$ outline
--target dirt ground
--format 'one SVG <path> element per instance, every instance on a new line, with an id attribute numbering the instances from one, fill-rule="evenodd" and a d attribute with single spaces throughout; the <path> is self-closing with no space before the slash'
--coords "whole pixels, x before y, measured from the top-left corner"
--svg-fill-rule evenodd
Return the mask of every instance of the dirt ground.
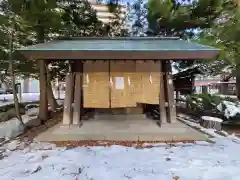
<path id="1" fill-rule="evenodd" d="M 240 137 L 240 127 L 239 126 L 235 127 L 224 127 L 223 125 L 223 130 L 229 133 L 230 134 L 234 134 L 239 137 Z"/>

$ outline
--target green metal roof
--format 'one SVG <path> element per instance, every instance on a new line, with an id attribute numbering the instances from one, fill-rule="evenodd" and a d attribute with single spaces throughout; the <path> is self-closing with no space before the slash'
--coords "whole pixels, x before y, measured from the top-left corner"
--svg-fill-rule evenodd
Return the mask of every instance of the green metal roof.
<path id="1" fill-rule="evenodd" d="M 209 50 L 212 51 L 218 51 L 217 49 L 212 47 L 198 44 L 182 40 L 178 40 L 177 38 L 156 38 L 141 37 L 137 38 L 75 38 L 68 40 L 56 40 L 49 42 L 35 45 L 26 47 L 18 50 L 23 51 L 53 51 L 51 50 L 58 51 L 97 51 L 203 51 Z"/>
<path id="2" fill-rule="evenodd" d="M 180 40 L 175 37 L 119 37 L 115 38 L 103 37 L 85 37 L 83 38 L 75 38 L 61 39 L 26 47 L 18 50 L 22 54 L 29 59 L 64 60 L 68 59 L 77 60 L 81 59 L 84 60 L 105 60 L 109 59 L 114 60 L 120 59 L 127 60 L 125 59 L 133 60 L 148 59 L 157 60 L 161 59 L 164 60 L 194 60 L 209 59 L 215 57 L 219 52 L 219 50 L 215 48 L 186 41 Z"/>

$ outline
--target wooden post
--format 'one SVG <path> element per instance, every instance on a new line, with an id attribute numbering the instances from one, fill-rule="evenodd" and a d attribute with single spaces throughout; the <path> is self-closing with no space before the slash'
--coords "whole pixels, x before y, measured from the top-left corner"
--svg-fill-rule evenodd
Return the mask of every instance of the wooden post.
<path id="1" fill-rule="evenodd" d="M 81 126 L 82 125 L 81 116 L 81 104 L 82 88 L 82 74 L 83 70 L 82 67 L 82 63 L 83 62 L 79 61 L 75 63 L 75 82 L 74 97 L 74 101 L 73 118 L 73 124 Z"/>
<path id="2" fill-rule="evenodd" d="M 174 99 L 174 90 L 172 76 L 172 71 L 170 61 L 165 61 L 164 64 L 165 67 L 162 69 L 164 69 L 166 73 L 164 77 L 165 81 L 166 88 L 165 91 L 167 98 L 167 118 L 169 123 L 175 122 L 176 120 L 176 107 Z"/>
<path id="3" fill-rule="evenodd" d="M 164 79 L 163 77 L 164 73 L 162 67 L 162 62 L 160 61 L 160 86 L 159 101 L 159 109 L 160 115 L 159 119 L 160 118 L 158 122 L 158 124 L 160 127 L 162 123 L 166 123 L 167 121 L 166 112 L 165 103 L 165 99 L 164 84 Z"/>
<path id="4" fill-rule="evenodd" d="M 71 66 L 69 63 L 69 71 L 67 75 L 66 76 L 65 93 L 64 105 L 63 118 L 63 125 L 70 125 L 70 124 L 72 121 L 72 110 L 73 94 L 73 90 L 74 78 Z"/>
<path id="5" fill-rule="evenodd" d="M 43 122 L 47 120 L 48 118 L 48 106 L 47 89 L 47 79 L 46 68 L 46 64 L 45 60 L 39 60 L 40 77 L 40 102 L 39 113 L 38 115 L 39 119 Z"/>

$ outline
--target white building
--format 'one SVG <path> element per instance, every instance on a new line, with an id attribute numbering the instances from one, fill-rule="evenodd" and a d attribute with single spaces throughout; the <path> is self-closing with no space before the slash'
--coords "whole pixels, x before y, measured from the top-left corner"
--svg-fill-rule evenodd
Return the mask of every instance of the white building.
<path id="1" fill-rule="evenodd" d="M 17 81 L 17 82 L 21 84 L 21 92 L 24 93 L 38 93 L 40 92 L 39 87 L 39 80 L 32 78 L 28 78 L 22 79 L 22 78 Z"/>
<path id="2" fill-rule="evenodd" d="M 211 76 L 197 75 L 195 78 L 195 85 L 196 93 L 200 93 L 205 92 L 212 94 L 220 94 L 222 93 L 221 90 L 223 84 L 226 84 L 229 95 L 235 95 L 236 93 L 236 78 L 234 77 L 230 78 L 228 81 L 224 82 L 222 80 L 221 75 Z"/>
<path id="3" fill-rule="evenodd" d="M 97 11 L 97 15 L 100 21 L 102 21 L 102 22 L 107 24 L 108 23 L 109 23 L 114 16 L 114 14 L 109 12 L 109 8 L 108 5 L 104 4 L 97 3 L 96 0 L 95 1 L 91 0 L 89 0 L 89 2 L 92 6 L 94 10 L 95 9 Z M 126 6 L 121 6 L 123 5 L 119 6 L 120 8 L 120 10 L 121 12 L 120 16 L 123 20 L 126 16 L 127 10 Z"/>

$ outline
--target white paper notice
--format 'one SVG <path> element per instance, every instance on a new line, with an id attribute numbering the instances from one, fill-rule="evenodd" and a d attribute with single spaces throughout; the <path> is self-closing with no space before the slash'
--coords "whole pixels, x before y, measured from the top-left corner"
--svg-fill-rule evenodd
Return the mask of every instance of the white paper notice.
<path id="1" fill-rule="evenodd" d="M 124 77 L 116 77 L 115 80 L 115 88 L 118 89 L 124 89 Z"/>

